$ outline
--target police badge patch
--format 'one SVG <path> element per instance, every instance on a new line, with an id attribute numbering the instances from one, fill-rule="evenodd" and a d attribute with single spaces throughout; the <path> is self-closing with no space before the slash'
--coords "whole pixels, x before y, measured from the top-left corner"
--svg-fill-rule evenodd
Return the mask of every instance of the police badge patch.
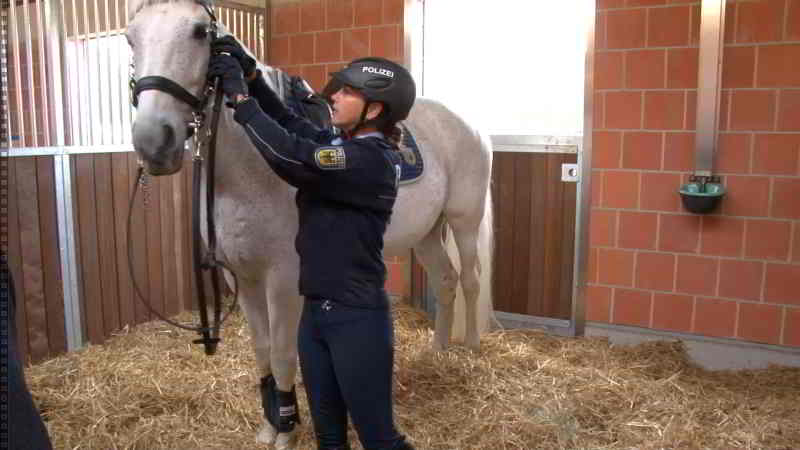
<path id="1" fill-rule="evenodd" d="M 323 147 L 325 148 L 320 148 L 315 151 L 314 156 L 316 163 L 320 169 L 331 170 L 339 170 L 346 169 L 346 155 L 344 149 L 341 147 Z"/>

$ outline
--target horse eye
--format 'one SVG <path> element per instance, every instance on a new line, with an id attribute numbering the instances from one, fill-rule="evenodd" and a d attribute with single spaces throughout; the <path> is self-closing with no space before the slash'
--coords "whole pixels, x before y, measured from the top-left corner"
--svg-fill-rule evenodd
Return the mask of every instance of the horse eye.
<path id="1" fill-rule="evenodd" d="M 194 27 L 193 32 L 193 38 L 195 39 L 202 40 L 207 38 L 208 36 L 208 26 L 207 26 L 203 24 L 199 24 Z"/>

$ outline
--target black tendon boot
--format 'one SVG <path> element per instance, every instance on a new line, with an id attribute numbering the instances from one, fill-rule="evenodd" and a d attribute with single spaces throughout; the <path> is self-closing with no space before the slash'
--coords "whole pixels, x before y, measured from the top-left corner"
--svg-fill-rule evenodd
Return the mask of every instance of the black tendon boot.
<path id="1" fill-rule="evenodd" d="M 394 445 L 391 450 L 415 450 L 415 447 L 408 442 L 404 439 Z"/>
<path id="2" fill-rule="evenodd" d="M 278 389 L 274 378 L 271 374 L 262 378 L 260 386 L 262 397 L 262 405 L 265 417 L 274 428 L 280 433 L 293 431 L 296 424 L 300 423 L 297 405 L 296 392 L 294 386 L 290 392 L 285 392 Z"/>

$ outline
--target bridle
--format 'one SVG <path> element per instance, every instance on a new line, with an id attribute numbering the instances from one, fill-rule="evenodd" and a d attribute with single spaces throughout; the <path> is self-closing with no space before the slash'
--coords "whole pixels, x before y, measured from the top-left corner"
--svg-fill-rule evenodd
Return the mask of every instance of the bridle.
<path id="1" fill-rule="evenodd" d="M 221 326 L 235 308 L 238 294 L 238 280 L 235 274 L 227 265 L 216 258 L 216 237 L 214 219 L 214 181 L 216 138 L 222 102 L 223 93 L 219 86 L 219 79 L 209 80 L 203 88 L 202 97 L 198 97 L 188 91 L 179 84 L 165 77 L 159 76 L 147 76 L 137 80 L 131 73 L 130 82 L 132 96 L 131 100 L 134 107 L 138 107 L 138 97 L 141 92 L 148 90 L 156 90 L 169 94 L 192 108 L 192 121 L 186 125 L 195 133 L 193 151 L 192 226 L 193 262 L 200 320 L 200 326 L 189 326 L 181 324 L 167 318 L 152 308 L 150 301 L 145 299 L 133 273 L 131 226 L 134 202 L 139 185 L 145 185 L 145 175 L 142 162 L 140 162 L 129 207 L 127 226 L 128 257 L 130 276 L 138 297 L 150 312 L 162 320 L 174 326 L 199 333 L 202 337 L 192 342 L 203 344 L 207 355 L 213 355 L 220 341 L 219 337 Z M 222 316 L 220 269 L 224 269 L 231 274 L 234 284 L 233 300 L 228 311 Z M 206 176 L 206 218 L 205 222 L 208 240 L 208 246 L 204 254 L 202 243 L 200 203 L 201 180 L 204 168 Z M 211 19 L 208 34 L 213 41 L 218 35 L 218 21 L 211 7 L 201 0 L 194 0 L 203 7 Z M 213 294 L 213 326 L 209 322 L 204 271 L 209 271 Z M 206 129 L 205 136 L 200 132 L 206 124 L 205 110 L 212 95 L 214 97 L 211 120 Z M 208 147 L 204 157 L 201 152 L 207 143 Z"/>

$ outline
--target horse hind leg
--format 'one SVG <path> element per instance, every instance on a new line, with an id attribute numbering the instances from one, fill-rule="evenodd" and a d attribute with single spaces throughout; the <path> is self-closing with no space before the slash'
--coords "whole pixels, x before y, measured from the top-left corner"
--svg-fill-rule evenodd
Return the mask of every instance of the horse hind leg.
<path id="1" fill-rule="evenodd" d="M 464 344 L 469 348 L 476 350 L 480 347 L 480 337 L 478 319 L 478 300 L 481 288 L 480 281 L 481 266 L 478 256 L 478 250 L 479 222 L 458 219 L 450 222 L 453 238 L 458 251 L 460 266 L 460 273 L 459 278 L 463 294 L 463 303 L 464 307 L 463 326 Z M 457 323 L 457 327 L 461 324 Z"/>
<path id="2" fill-rule="evenodd" d="M 415 254 L 420 260 L 428 276 L 435 285 L 437 304 L 433 347 L 437 350 L 443 350 L 449 345 L 451 336 L 454 311 L 454 302 L 458 280 L 458 275 L 447 252 L 442 239 L 442 232 L 444 224 L 443 216 L 439 218 L 436 224 L 427 235 L 414 248 Z"/>

